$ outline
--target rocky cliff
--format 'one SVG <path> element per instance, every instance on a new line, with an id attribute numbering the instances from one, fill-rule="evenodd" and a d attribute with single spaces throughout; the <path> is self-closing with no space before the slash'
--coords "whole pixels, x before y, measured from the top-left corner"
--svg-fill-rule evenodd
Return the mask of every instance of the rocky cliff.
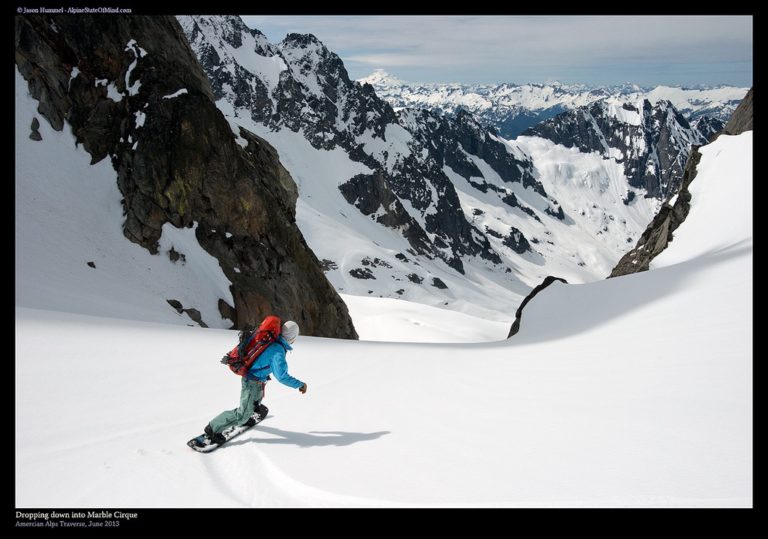
<path id="1" fill-rule="evenodd" d="M 236 328 L 257 321 L 269 312 L 298 321 L 304 334 L 349 338 L 357 338 L 345 305 L 325 278 L 316 259 L 295 224 L 296 187 L 271 146 L 261 138 L 242 129 L 236 139 L 228 123 L 214 103 L 214 93 L 177 21 L 173 17 L 109 16 L 17 16 L 15 22 L 16 65 L 28 84 L 31 95 L 39 101 L 38 111 L 57 131 L 69 124 L 76 139 L 91 155 L 93 164 L 109 157 L 116 172 L 116 181 L 123 196 L 125 237 L 155 254 L 164 222 L 181 228 L 197 225 L 196 236 L 201 246 L 217 260 L 230 282 L 235 305 L 219 304 L 222 317 L 232 319 Z"/>
<path id="2" fill-rule="evenodd" d="M 644 232 L 634 248 L 623 256 L 612 271 L 609 277 L 615 277 L 648 270 L 653 259 L 664 250 L 673 238 L 673 233 L 686 218 L 690 210 L 691 195 L 689 191 L 689 186 L 696 176 L 696 167 L 702 157 L 696 146 L 692 151 L 685 168 L 679 190 L 676 196 L 665 202 L 659 212 Z M 735 135 L 752 129 L 753 117 L 753 89 L 751 89 L 733 113 L 724 130 L 718 134 Z"/>
<path id="3" fill-rule="evenodd" d="M 753 89 L 752 87 L 732 115 L 724 129 L 724 133 L 730 135 L 737 135 L 746 131 L 753 129 Z"/>

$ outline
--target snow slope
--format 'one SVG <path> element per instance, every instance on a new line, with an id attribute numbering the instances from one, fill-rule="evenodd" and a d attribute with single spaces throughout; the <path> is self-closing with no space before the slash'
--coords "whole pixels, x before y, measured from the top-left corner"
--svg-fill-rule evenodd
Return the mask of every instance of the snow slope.
<path id="1" fill-rule="evenodd" d="M 265 398 L 272 415 L 258 428 L 211 455 L 198 455 L 183 445 L 218 412 L 236 405 L 240 382 L 216 361 L 235 339 L 231 332 L 112 320 L 17 308 L 16 506 L 29 507 L 477 506 L 748 506 L 751 502 L 751 322 L 745 299 L 751 291 L 748 280 L 706 295 L 703 289 L 743 268 L 749 256 L 705 261 L 688 268 L 671 269 L 581 286 L 579 317 L 551 342 L 528 338 L 519 344 L 451 345 L 352 343 L 303 337 L 289 359 L 291 372 L 309 383 L 306 396 L 272 382 Z M 111 349 L 114 342 L 122 343 L 108 363 L 85 351 Z M 37 345 L 41 334 L 48 335 L 55 349 L 42 351 Z M 638 325 L 655 337 L 647 341 L 637 340 Z M 718 308 L 721 316 L 684 316 L 692 312 L 709 313 Z M 522 327 L 525 332 L 538 315 L 532 310 Z M 584 316 L 585 305 L 605 308 Z M 722 315 L 726 299 L 736 307 Z M 51 422 L 51 403 L 55 403 L 55 421 Z"/>
<path id="2" fill-rule="evenodd" d="M 752 208 L 753 188 L 751 181 L 745 183 L 744 178 L 752 179 L 752 130 L 736 136 L 722 135 L 713 143 L 699 149 L 702 156 L 697 168 L 697 174 L 689 189 L 693 200 L 689 214 L 683 224 L 675 231 L 673 240 L 668 248 L 651 262 L 650 268 L 659 268 L 679 263 L 689 259 L 713 253 L 724 252 L 742 244 L 751 247 L 753 220 Z M 740 182 L 736 197 L 732 192 L 735 182 Z M 747 243 L 744 238 L 751 239 Z"/>
<path id="3" fill-rule="evenodd" d="M 509 333 L 511 322 L 496 322 L 453 311 L 396 299 L 342 295 L 352 317 L 360 339 L 364 341 L 457 343 L 462 342 L 483 342 L 504 340 Z"/>
<path id="4" fill-rule="evenodd" d="M 720 207 L 707 199 L 720 174 L 718 162 L 742 164 L 729 170 L 729 194 L 745 202 L 751 195 L 751 134 L 722 138 L 704 151 L 690 216 L 669 248 L 676 258 L 657 270 L 581 285 L 554 284 L 527 305 L 518 336 L 511 340 L 480 344 L 373 343 L 301 337 L 289 358 L 290 372 L 309 384 L 306 396 L 271 381 L 265 399 L 271 413 L 264 423 L 212 454 L 200 456 L 183 445 L 220 411 L 236 405 L 240 381 L 217 362 L 235 340 L 234 332 L 87 316 L 16 306 L 16 507 L 367 507 L 408 506 L 605 507 L 750 507 L 752 503 L 752 227 L 725 227 L 705 250 L 689 244 L 711 220 L 724 220 Z M 396 308 L 373 299 L 352 309 L 353 316 L 373 316 Z M 425 307 L 402 304 L 401 318 Z M 110 362 L 91 352 L 110 350 Z M 48 335 L 49 347 L 40 347 L 39 335 Z"/>
<path id="5" fill-rule="evenodd" d="M 572 283 L 590 281 L 589 273 L 594 272 L 602 276 L 608 275 L 617 261 L 616 254 L 629 250 L 648 224 L 648 216 L 656 213 L 661 204 L 657 199 L 643 197 L 643 190 L 631 188 L 628 184 L 623 165 L 597 152 L 585 153 L 575 148 L 569 148 L 540 137 L 519 136 L 516 140 L 506 142 L 511 149 L 519 149 L 532 156 L 537 176 L 546 181 L 548 190 L 561 204 L 568 220 L 550 225 L 545 232 L 535 231 L 535 223 L 524 223 L 521 229 L 527 236 L 540 238 L 537 250 L 548 255 L 549 261 L 546 274 L 539 274 L 537 284 L 550 274 L 562 277 Z M 562 259 L 570 259 L 585 266 L 583 272 L 578 273 Z M 631 206 L 622 202 L 629 192 L 637 194 Z"/>

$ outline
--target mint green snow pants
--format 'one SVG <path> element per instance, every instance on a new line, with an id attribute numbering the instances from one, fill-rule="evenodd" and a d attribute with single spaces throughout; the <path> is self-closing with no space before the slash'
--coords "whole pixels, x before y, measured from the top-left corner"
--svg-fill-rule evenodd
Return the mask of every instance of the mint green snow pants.
<path id="1" fill-rule="evenodd" d="M 210 425 L 214 432 L 220 433 L 229 427 L 243 424 L 251 417 L 264 395 L 264 383 L 254 380 L 248 380 L 243 376 L 239 408 L 222 412 L 210 421 Z"/>

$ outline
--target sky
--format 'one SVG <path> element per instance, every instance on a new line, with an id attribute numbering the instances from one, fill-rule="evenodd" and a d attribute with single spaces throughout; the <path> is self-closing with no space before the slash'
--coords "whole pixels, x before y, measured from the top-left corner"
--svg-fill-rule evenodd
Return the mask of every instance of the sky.
<path id="1" fill-rule="evenodd" d="M 343 60 L 351 78 L 359 79 L 380 68 L 401 79 L 414 82 L 517 83 L 554 81 L 600 85 L 620 84 L 627 82 L 643 85 L 711 85 L 722 84 L 745 87 L 751 86 L 753 77 L 753 18 L 749 16 L 358 16 L 247 16 L 242 17 L 249 27 L 259 29 L 273 42 L 279 42 L 288 32 L 312 33 Z"/>

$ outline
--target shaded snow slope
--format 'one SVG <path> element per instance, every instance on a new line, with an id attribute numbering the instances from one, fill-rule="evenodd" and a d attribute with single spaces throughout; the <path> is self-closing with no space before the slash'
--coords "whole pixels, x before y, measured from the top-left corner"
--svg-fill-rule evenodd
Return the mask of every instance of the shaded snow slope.
<path id="1" fill-rule="evenodd" d="M 437 343 L 486 342 L 503 340 L 509 333 L 510 322 L 496 322 L 448 310 L 396 299 L 341 295 L 347 305 L 361 340 L 370 341 Z"/>

